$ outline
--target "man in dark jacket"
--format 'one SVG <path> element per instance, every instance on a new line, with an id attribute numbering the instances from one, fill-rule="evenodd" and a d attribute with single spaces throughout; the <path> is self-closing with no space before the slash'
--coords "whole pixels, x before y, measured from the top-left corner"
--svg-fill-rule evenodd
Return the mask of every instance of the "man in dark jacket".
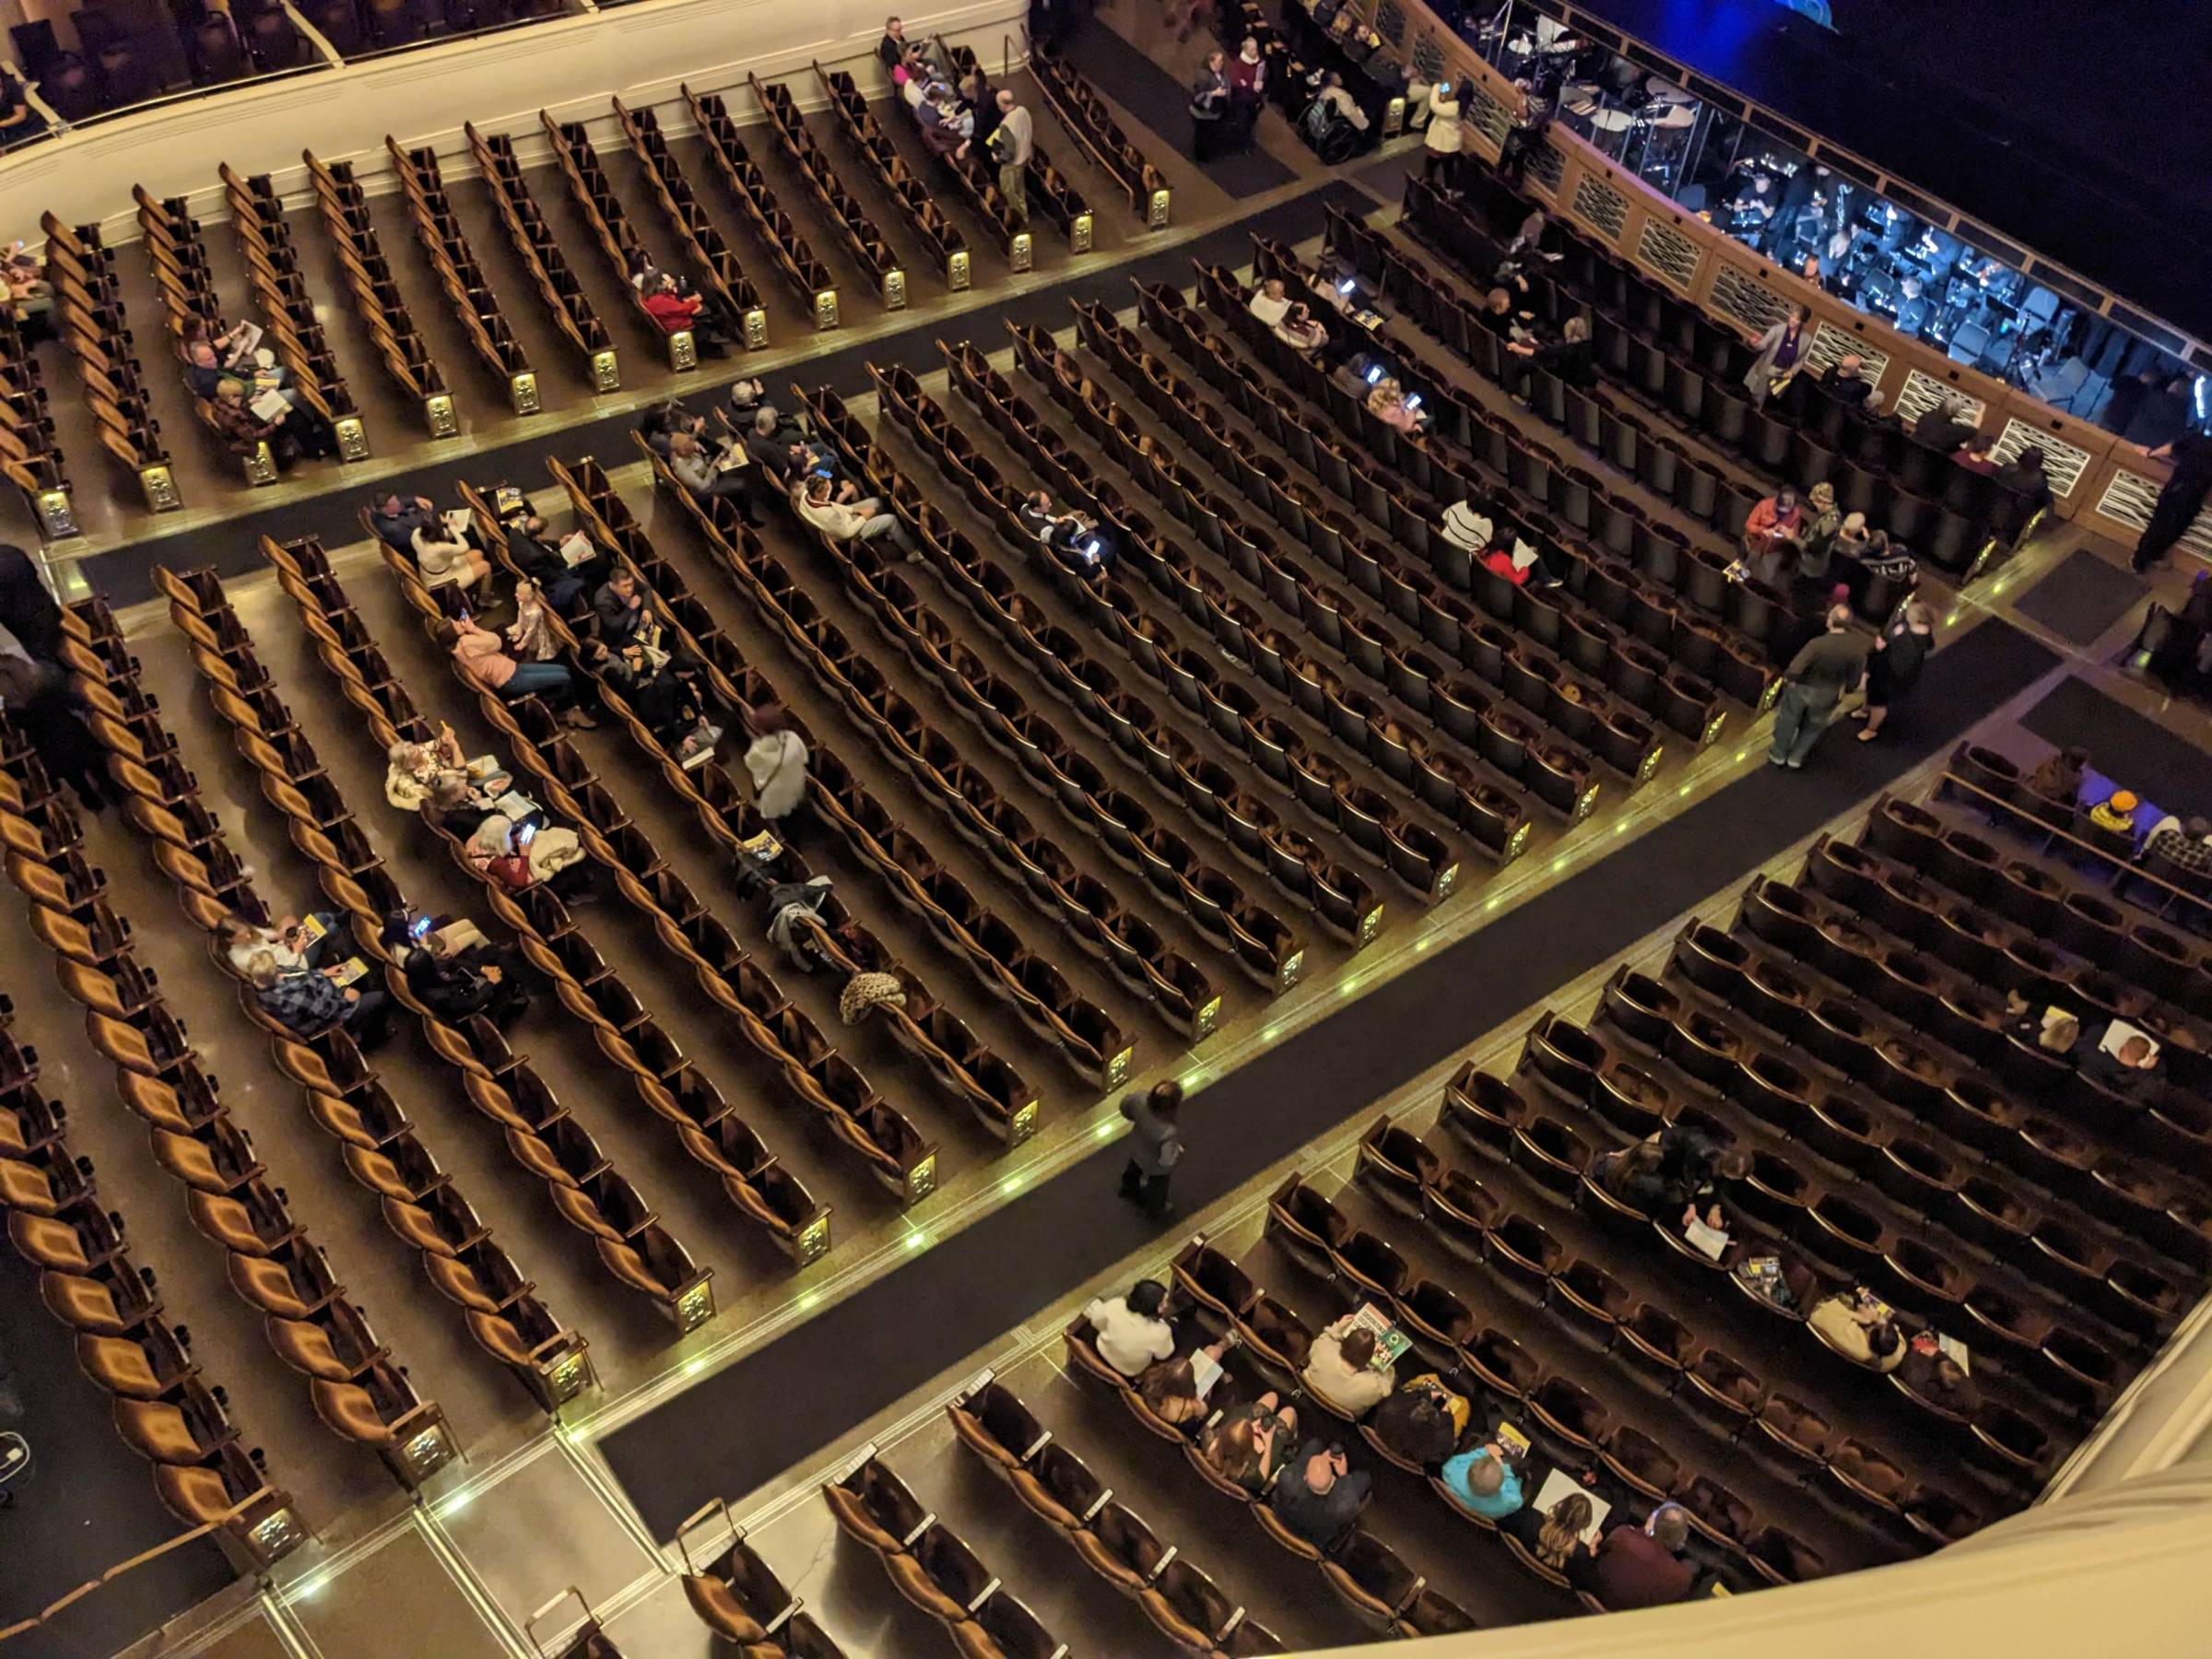
<path id="1" fill-rule="evenodd" d="M 1844 694 L 1861 684 L 1869 650 L 1866 640 L 1852 631 L 1850 607 L 1837 605 L 1827 613 L 1826 631 L 1806 643 L 1787 665 L 1778 703 L 1769 761 L 1772 764 L 1798 770 L 1834 716 Z"/>
<path id="2" fill-rule="evenodd" d="M 1128 1094 L 1120 1102 L 1121 1114 L 1133 1124 L 1131 1155 L 1121 1180 L 1120 1195 L 1138 1204 L 1152 1218 L 1165 1217 L 1170 1208 L 1169 1190 L 1172 1171 L 1182 1156 L 1183 1147 L 1177 1123 L 1183 1090 L 1179 1083 L 1169 1081 L 1157 1084 L 1147 1095 Z"/>
<path id="3" fill-rule="evenodd" d="M 1370 1495 L 1371 1478 L 1366 1471 L 1351 1472 L 1343 1450 L 1312 1439 L 1302 1447 L 1297 1458 L 1283 1468 L 1267 1500 L 1272 1512 L 1284 1526 L 1323 1550 L 1330 1548 L 1363 1511 Z"/>

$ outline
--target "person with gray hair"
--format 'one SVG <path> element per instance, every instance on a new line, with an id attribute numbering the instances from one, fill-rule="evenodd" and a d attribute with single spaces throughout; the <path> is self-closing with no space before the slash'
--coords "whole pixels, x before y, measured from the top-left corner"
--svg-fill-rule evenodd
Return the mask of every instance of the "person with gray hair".
<path id="1" fill-rule="evenodd" d="M 1947 456 L 1952 455 L 1975 434 L 1976 427 L 1971 417 L 1968 397 L 1955 389 L 1944 391 L 1936 403 L 1919 416 L 1912 427 L 1912 436 L 1918 441 L 1942 452 Z"/>
<path id="2" fill-rule="evenodd" d="M 1623 1524 L 1607 1533 L 1597 1549 L 1589 1574 L 1589 1587 L 1608 1610 L 1618 1611 L 1663 1606 L 1687 1599 L 1695 1581 L 1695 1569 L 1681 1558 L 1690 1531 L 1685 1511 L 1678 1505 L 1665 1502 L 1655 1509 L 1642 1527 Z"/>
<path id="3" fill-rule="evenodd" d="M 1848 606 L 1838 605 L 1827 611 L 1824 632 L 1803 646 L 1784 670 L 1769 758 L 1771 764 L 1799 770 L 1836 712 L 1845 693 L 1856 688 L 1864 677 L 1869 645 L 1852 631 L 1853 614 Z"/>

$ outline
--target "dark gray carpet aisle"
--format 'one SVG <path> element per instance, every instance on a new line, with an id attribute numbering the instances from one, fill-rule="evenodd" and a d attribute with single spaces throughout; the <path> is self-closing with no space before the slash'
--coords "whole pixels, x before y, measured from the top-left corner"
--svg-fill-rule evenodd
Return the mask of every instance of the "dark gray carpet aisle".
<path id="1" fill-rule="evenodd" d="M 1086 28 L 1071 58 L 1085 77 L 1149 129 L 1156 139 L 1190 157 L 1194 122 L 1189 112 L 1191 88 L 1109 27 Z M 1235 198 L 1255 194 L 1289 183 L 1294 176 L 1283 164 L 1256 147 L 1196 165 L 1213 182 Z M 1261 110 L 1259 120 L 1265 125 L 1281 122 L 1281 113 L 1271 103 Z M 1131 139 L 1144 148 L 1142 138 Z"/>
<path id="2" fill-rule="evenodd" d="M 2084 647 L 2095 641 L 2133 608 L 2149 598 L 2147 585 L 2124 566 L 2103 559 L 2086 548 L 2077 548 L 2018 599 L 2017 610 L 2073 644 Z"/>
<path id="3" fill-rule="evenodd" d="M 1833 733 L 1802 772 L 1765 767 L 1203 1090 L 1187 1114 L 1191 1146 L 1177 1177 L 1177 1199 L 1185 1217 L 1443 1059 L 1510 1013 L 1565 984 L 1901 775 L 2056 665 L 2052 653 L 2010 626 L 1991 621 L 1933 657 L 1913 699 L 1892 720 L 1893 739 L 1865 746 Z M 654 1535 L 665 1539 L 700 1504 L 718 1495 L 734 1503 L 1112 1263 L 1188 1222 L 1148 1223 L 1114 1196 L 1123 1148 L 1111 1145 L 788 1335 L 613 1433 L 600 1446 Z"/>
<path id="4" fill-rule="evenodd" d="M 624 412 L 578 423 L 550 425 L 502 448 L 469 458 L 432 459 L 403 474 L 353 486 L 332 470 L 330 492 L 272 507 L 265 512 L 138 542 L 87 559 L 81 567 L 95 589 L 118 607 L 152 597 L 151 570 L 159 563 L 178 571 L 210 566 L 226 577 L 260 567 L 259 538 L 265 535 L 284 542 L 314 535 L 334 547 L 361 538 L 357 514 L 373 490 L 423 495 L 451 505 L 453 481 L 512 482 L 532 489 L 545 485 L 547 458 L 595 454 L 614 465 L 635 458 L 629 437 L 638 416 Z M 1071 300 L 1099 300 L 1117 309 L 1131 301 L 1130 279 L 1188 285 L 1194 262 L 1246 265 L 1254 234 L 1295 241 L 1321 233 L 1329 205 L 1360 216 L 1374 210 L 1372 199 L 1346 182 L 1330 179 L 1301 196 L 1134 261 L 1100 266 L 989 307 L 947 319 L 921 319 L 900 333 L 839 347 L 772 371 L 769 377 L 778 389 L 794 382 L 853 396 L 873 390 L 865 369 L 870 362 L 928 373 L 943 367 L 935 339 L 976 338 L 995 350 L 1006 342 L 1001 318 L 1057 329 L 1069 324 Z M 735 358 L 670 391 L 704 408 L 723 384 L 757 372 Z"/>

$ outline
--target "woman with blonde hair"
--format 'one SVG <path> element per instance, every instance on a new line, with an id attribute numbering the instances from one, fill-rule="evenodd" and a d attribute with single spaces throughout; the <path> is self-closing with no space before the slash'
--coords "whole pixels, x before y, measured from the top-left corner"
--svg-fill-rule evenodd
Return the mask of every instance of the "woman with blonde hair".
<path id="1" fill-rule="evenodd" d="M 1538 1562 L 1554 1571 L 1567 1572 L 1571 1564 L 1592 1553 L 1583 1537 L 1594 1513 L 1589 1497 L 1579 1491 L 1565 1496 L 1556 1502 L 1536 1527 L 1530 1547 Z"/>
<path id="2" fill-rule="evenodd" d="M 1863 713 L 1865 724 L 1857 738 L 1862 742 L 1871 742 L 1878 734 L 1891 709 L 1916 683 L 1927 656 L 1935 647 L 1936 618 L 1931 606 L 1914 598 L 1907 602 L 1897 618 L 1883 631 L 1869 660 L 1866 677 L 1866 702 Z"/>

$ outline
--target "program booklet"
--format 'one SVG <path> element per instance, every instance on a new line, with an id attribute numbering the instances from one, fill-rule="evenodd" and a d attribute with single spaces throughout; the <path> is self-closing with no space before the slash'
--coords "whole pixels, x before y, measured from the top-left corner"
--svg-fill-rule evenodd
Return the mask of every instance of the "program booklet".
<path id="1" fill-rule="evenodd" d="M 1411 1347 L 1410 1340 L 1391 1323 L 1390 1318 L 1371 1303 L 1363 1303 L 1355 1316 L 1355 1326 L 1369 1329 L 1376 1341 L 1376 1351 L 1372 1365 L 1379 1370 L 1393 1364 Z"/>
<path id="2" fill-rule="evenodd" d="M 1936 1341 L 1939 1351 L 1953 1361 L 1962 1373 L 1971 1374 L 1970 1352 L 1962 1342 L 1952 1336 L 1937 1334 Z"/>
<path id="3" fill-rule="evenodd" d="M 1492 1438 L 1514 1461 L 1525 1460 L 1531 1449 L 1532 1443 L 1526 1434 L 1511 1422 L 1502 1420 L 1498 1424 Z"/>
<path id="4" fill-rule="evenodd" d="M 1684 1230 L 1684 1236 L 1690 1244 L 1708 1259 L 1718 1262 L 1725 1252 L 1731 1241 L 1728 1233 L 1707 1225 L 1702 1219 L 1693 1217 Z"/>
<path id="5" fill-rule="evenodd" d="M 1612 1508 L 1609 1502 L 1563 1472 L 1554 1470 L 1548 1475 L 1538 1491 L 1533 1508 L 1540 1514 L 1548 1515 L 1554 1506 L 1570 1495 L 1579 1492 L 1588 1499 L 1592 1511 L 1592 1518 L 1582 1535 L 1584 1543 L 1594 1544 L 1599 1535 L 1601 1525 Z"/>
<path id="6" fill-rule="evenodd" d="M 473 782 L 480 782 L 491 777 L 503 774 L 504 769 L 496 755 L 487 754 L 465 760 L 464 768 L 466 777 Z"/>
<path id="7" fill-rule="evenodd" d="M 342 988 L 351 985 L 367 972 L 367 965 L 359 957 L 347 958 L 344 962 L 332 967 L 328 971 L 328 976 L 334 983 Z"/>
<path id="8" fill-rule="evenodd" d="M 1223 1369 L 1214 1358 L 1202 1347 L 1194 1351 L 1190 1357 L 1194 1376 L 1195 1393 L 1202 1401 L 1223 1374 Z"/>
<path id="9" fill-rule="evenodd" d="M 589 536 L 584 531 L 573 531 L 559 544 L 559 552 L 565 567 L 572 569 L 588 562 L 595 556 L 595 549 Z"/>
<path id="10" fill-rule="evenodd" d="M 280 421 L 290 414 L 290 405 L 281 393 L 274 389 L 260 391 L 249 403 L 248 407 L 253 414 L 265 422 Z"/>
<path id="11" fill-rule="evenodd" d="M 493 491 L 493 505 L 495 515 L 503 520 L 527 510 L 527 500 L 524 491 L 515 486 L 500 486 Z"/>
<path id="12" fill-rule="evenodd" d="M 506 817 L 518 825 L 542 811 L 535 801 L 516 791 L 510 791 L 499 798 L 493 805 L 492 811 Z"/>

